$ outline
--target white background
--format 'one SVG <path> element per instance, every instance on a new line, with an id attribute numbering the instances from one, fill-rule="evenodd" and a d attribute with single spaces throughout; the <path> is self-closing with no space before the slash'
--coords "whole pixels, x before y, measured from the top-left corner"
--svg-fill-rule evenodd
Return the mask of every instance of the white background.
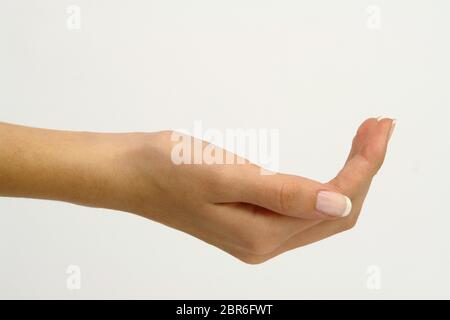
<path id="1" fill-rule="evenodd" d="M 0 121 L 60 129 L 103 131 L 150 131 L 180 128 L 191 129 L 195 120 L 201 120 L 207 128 L 274 128 L 280 130 L 281 171 L 323 180 L 333 177 L 344 161 L 355 129 L 365 117 L 385 115 L 397 118 L 398 122 L 384 166 L 374 182 L 357 227 L 351 231 L 283 255 L 261 265 L 247 265 L 190 236 L 130 214 L 48 201 L 0 198 L 0 298 L 398 298 L 450 298 L 449 166 L 450 160 L 450 2 L 445 0 L 423 1 L 242 0 L 62 1 L 0 0 Z M 68 30 L 66 7 L 72 4 L 81 7 L 81 30 Z M 81 290 L 68 290 L 66 269 L 70 264 L 81 267 Z M 376 291 L 367 286 L 368 269 L 372 264 L 380 271 L 381 287 Z M 381 25 L 373 30 L 369 4 L 381 9 Z"/>

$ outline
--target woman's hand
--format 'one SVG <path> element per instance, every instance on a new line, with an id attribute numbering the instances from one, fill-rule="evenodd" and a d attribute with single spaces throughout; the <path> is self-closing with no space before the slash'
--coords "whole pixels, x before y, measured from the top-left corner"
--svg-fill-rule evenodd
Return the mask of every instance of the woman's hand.
<path id="1" fill-rule="evenodd" d="M 171 140 L 172 132 L 163 132 L 145 135 L 138 138 L 134 148 L 128 148 L 121 165 L 117 169 L 123 173 L 118 175 L 121 190 L 114 196 L 121 199 L 116 209 L 133 212 L 181 230 L 220 248 L 248 263 L 260 263 L 281 253 L 309 243 L 317 241 L 353 227 L 357 219 L 372 179 L 383 163 L 389 138 L 394 124 L 390 119 L 377 120 L 372 118 L 365 121 L 358 130 L 353 142 L 352 149 L 344 167 L 333 180 L 324 184 L 301 177 L 281 174 L 262 175 L 260 168 L 250 163 L 214 165 L 200 164 L 174 164 L 171 160 L 172 150 L 177 142 Z M 347 203 L 343 195 L 349 196 L 353 205 L 350 214 L 346 215 Z M 330 191 L 335 203 L 326 197 L 321 191 Z M 320 212 L 318 208 L 326 209 L 330 212 Z M 318 199 L 325 201 L 322 205 Z"/>
<path id="2" fill-rule="evenodd" d="M 84 133 L 37 129 L 0 124 L 0 144 L 5 151 L 0 151 L 0 195 L 52 199 L 131 212 L 186 232 L 219 248 L 248 263 L 260 263 L 286 251 L 317 241 L 350 228 L 355 224 L 372 179 L 383 163 L 389 138 L 394 124 L 391 119 L 376 120 L 372 118 L 365 121 L 360 127 L 354 139 L 350 154 L 343 169 L 327 184 L 296 176 L 280 174 L 262 175 L 260 168 L 253 164 L 175 164 L 172 160 L 172 151 L 177 142 L 171 139 L 173 132 L 112 134 Z"/>

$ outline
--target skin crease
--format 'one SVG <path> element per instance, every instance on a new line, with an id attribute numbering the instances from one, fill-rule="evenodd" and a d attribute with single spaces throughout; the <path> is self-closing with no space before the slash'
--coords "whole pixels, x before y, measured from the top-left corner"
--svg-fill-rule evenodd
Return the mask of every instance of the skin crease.
<path id="1" fill-rule="evenodd" d="M 246 263 L 257 264 L 290 250 L 318 241 L 353 227 L 357 221 L 372 180 L 384 161 L 393 121 L 387 118 L 379 120 L 371 117 L 361 124 L 353 141 L 350 153 L 344 166 L 335 178 L 326 183 L 322 183 L 301 177 L 283 174 L 261 175 L 259 167 L 247 161 L 243 164 L 218 164 L 175 165 L 171 160 L 171 150 L 177 142 L 171 140 L 172 132 L 140 133 L 99 133 L 47 130 L 0 123 L 0 196 L 25 197 L 58 200 L 93 207 L 101 207 L 134 213 L 190 234 L 225 251 Z M 341 192 L 352 200 L 352 211 L 347 217 L 334 218 L 315 211 L 316 193 L 322 190 Z"/>

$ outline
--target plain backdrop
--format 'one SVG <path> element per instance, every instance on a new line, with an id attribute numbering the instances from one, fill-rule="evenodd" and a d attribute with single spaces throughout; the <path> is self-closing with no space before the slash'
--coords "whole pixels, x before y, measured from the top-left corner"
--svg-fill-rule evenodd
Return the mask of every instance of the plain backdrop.
<path id="1" fill-rule="evenodd" d="M 448 205 L 450 172 L 450 2 L 446 0 L 421 1 L 243 0 L 144 0 L 140 1 L 86 0 L 0 0 L 0 121 L 59 129 L 122 132 L 184 128 L 191 129 L 195 120 L 201 120 L 205 128 L 272 128 L 280 130 L 280 170 L 324 181 L 334 176 L 343 164 L 356 128 L 367 117 L 384 115 L 397 118 L 398 122 L 384 166 L 375 179 L 356 229 L 293 251 L 260 265 L 247 265 L 211 246 L 180 232 L 130 214 L 48 201 L 0 198 L 0 298 L 261 298 L 271 299 L 324 298 L 450 298 L 450 210 Z M 67 288 L 67 269 L 72 264 L 81 269 L 81 287 L 77 291 Z M 81 10 L 79 29 L 73 27 L 71 4 Z"/>

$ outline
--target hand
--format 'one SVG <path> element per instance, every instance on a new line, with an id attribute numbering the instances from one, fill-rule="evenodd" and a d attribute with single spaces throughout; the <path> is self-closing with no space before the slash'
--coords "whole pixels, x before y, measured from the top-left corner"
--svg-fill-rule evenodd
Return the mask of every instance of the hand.
<path id="1" fill-rule="evenodd" d="M 383 163 L 389 138 L 395 123 L 389 119 L 378 120 L 373 118 L 365 121 L 360 127 L 354 139 L 350 153 L 344 167 L 334 179 L 324 184 L 301 177 L 281 174 L 271 175 L 261 175 L 260 168 L 250 163 L 222 165 L 188 164 L 175 165 L 171 160 L 171 152 L 175 143 L 171 138 L 172 132 L 163 132 L 143 136 L 138 146 L 125 156 L 123 177 L 119 174 L 122 194 L 124 198 L 116 209 L 133 212 L 186 232 L 215 246 L 248 263 L 261 263 L 283 252 L 317 241 L 353 227 L 357 220 L 372 179 Z M 328 214 L 318 211 L 318 193 L 325 190 L 335 192 L 337 205 L 331 208 L 326 205 L 324 209 L 332 209 Z M 345 197 L 339 195 L 347 195 L 351 200 L 353 208 L 347 217 Z"/>
<path id="2" fill-rule="evenodd" d="M 260 263 L 286 251 L 317 241 L 353 227 L 360 212 L 372 179 L 383 163 L 389 138 L 393 128 L 393 121 L 389 119 L 378 120 L 371 118 L 363 123 L 354 139 L 351 151 L 344 167 L 334 179 L 325 184 L 297 176 L 280 174 L 262 175 L 259 167 L 251 163 L 214 165 L 202 164 L 174 164 L 170 157 L 175 143 L 171 138 L 172 132 L 112 134 L 84 133 L 37 129 L 0 124 L 0 144 L 3 150 L 0 154 L 0 195 L 53 199 L 91 206 L 108 208 L 135 213 L 188 233 L 213 245 L 248 263 Z"/>

